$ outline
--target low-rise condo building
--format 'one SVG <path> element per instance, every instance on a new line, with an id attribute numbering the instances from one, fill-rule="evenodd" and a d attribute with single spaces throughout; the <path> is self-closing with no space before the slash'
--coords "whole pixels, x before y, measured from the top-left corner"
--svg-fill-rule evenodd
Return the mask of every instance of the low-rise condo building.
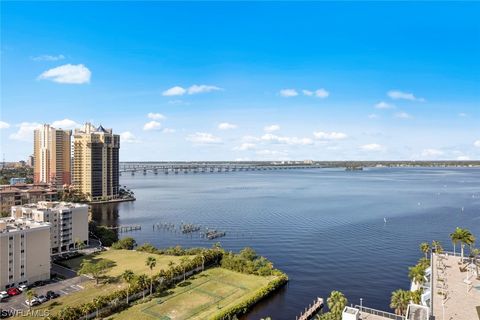
<path id="1" fill-rule="evenodd" d="M 38 222 L 23 218 L 22 219 L 2 218 L 0 221 L 0 290 L 26 283 L 30 283 L 41 280 L 45 280 L 50 278 L 50 223 Z"/>
<path id="2" fill-rule="evenodd" d="M 56 201 L 58 198 L 58 193 L 55 187 L 53 187 L 47 184 L 17 184 L 13 186 L 8 185 L 6 186 L 0 186 L 0 213 L 7 213 L 11 212 L 11 207 L 31 203 L 35 203 L 39 201 Z"/>
<path id="3" fill-rule="evenodd" d="M 51 241 L 51 254 L 59 253 L 73 249 L 80 242 L 86 244 L 88 243 L 88 205 L 75 203 L 61 202 L 50 202 L 42 201 L 37 203 L 20 206 L 14 206 L 11 210 L 11 218 L 26 218 L 41 222 L 49 222 L 51 225 L 51 231 L 50 235 Z"/>

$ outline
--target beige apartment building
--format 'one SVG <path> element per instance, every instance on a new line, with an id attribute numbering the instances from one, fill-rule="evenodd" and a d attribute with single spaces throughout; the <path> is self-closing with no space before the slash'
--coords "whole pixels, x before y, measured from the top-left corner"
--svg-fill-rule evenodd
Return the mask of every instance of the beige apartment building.
<path id="1" fill-rule="evenodd" d="M 9 214 L 11 211 L 11 207 L 30 203 L 34 203 L 40 201 L 54 201 L 58 200 L 58 193 L 55 187 L 53 187 L 47 184 L 17 184 L 13 186 L 8 185 L 6 186 L 0 186 L 0 214 Z"/>
<path id="2" fill-rule="evenodd" d="M 79 241 L 88 245 L 88 205 L 75 203 L 61 202 L 50 202 L 42 201 L 34 204 L 28 204 L 21 206 L 14 206 L 11 210 L 11 217 L 15 219 L 22 218 L 31 219 L 38 222 L 47 222 L 51 225 L 50 236 L 50 242 L 51 254 L 57 254 L 74 248 Z"/>
<path id="3" fill-rule="evenodd" d="M 45 123 L 41 128 L 34 131 L 34 183 L 50 183 L 59 186 L 71 184 L 71 130 L 56 129 Z"/>
<path id="4" fill-rule="evenodd" d="M 119 189 L 119 158 L 120 136 L 112 133 L 112 129 L 106 129 L 101 126 L 95 128 L 91 123 L 86 123 L 82 129 L 75 130 L 74 137 L 74 157 L 73 184 L 77 188 L 91 200 L 101 200 L 114 199 L 118 197 Z"/>
<path id="5" fill-rule="evenodd" d="M 37 222 L 27 219 L 22 219 L 2 218 L 0 221 L 0 291 L 10 287 L 25 283 L 32 283 L 36 281 L 50 279 L 50 223 Z"/>

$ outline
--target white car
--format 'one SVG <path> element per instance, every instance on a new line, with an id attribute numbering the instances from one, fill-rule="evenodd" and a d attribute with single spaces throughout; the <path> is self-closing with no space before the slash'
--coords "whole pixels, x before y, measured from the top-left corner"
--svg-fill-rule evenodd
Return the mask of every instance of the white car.
<path id="1" fill-rule="evenodd" d="M 29 306 L 33 306 L 40 305 L 40 304 L 39 300 L 35 297 L 35 298 L 30 299 L 32 300 L 25 300 L 25 304 Z"/>
<path id="2" fill-rule="evenodd" d="M 0 294 L 0 300 L 5 299 L 9 297 L 8 293 L 5 291 L 1 291 Z"/>
<path id="3" fill-rule="evenodd" d="M 28 289 L 27 285 L 23 285 L 25 284 L 21 285 L 18 287 L 19 290 L 23 292 L 27 290 L 28 290 Z"/>
<path id="4" fill-rule="evenodd" d="M 39 295 L 41 296 L 36 297 L 37 301 L 41 303 L 43 303 L 47 301 L 48 299 L 43 295 Z"/>

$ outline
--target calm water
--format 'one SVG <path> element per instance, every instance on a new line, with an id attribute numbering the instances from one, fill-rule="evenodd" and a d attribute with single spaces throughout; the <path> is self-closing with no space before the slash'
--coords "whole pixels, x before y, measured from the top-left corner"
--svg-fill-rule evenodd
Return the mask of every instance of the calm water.
<path id="1" fill-rule="evenodd" d="M 186 247 L 210 246 L 215 242 L 201 238 L 197 233 L 191 236 L 167 231 L 152 231 L 152 224 L 159 222 L 193 223 L 226 231 L 227 236 L 219 240 L 226 249 L 238 250 L 245 246 L 252 246 L 260 254 L 266 256 L 289 275 L 290 281 L 287 287 L 257 306 L 246 318 L 255 319 L 269 315 L 277 319 L 292 319 L 317 296 L 326 297 L 333 289 L 343 291 L 351 303 L 358 304 L 361 297 L 369 307 L 389 310 L 390 293 L 397 288 L 409 289 L 408 266 L 415 264 L 421 254 L 417 247 L 422 241 L 441 240 L 447 250 L 451 248 L 447 235 L 457 226 L 467 227 L 480 238 L 480 169 L 401 169 L 379 168 L 356 172 L 347 172 L 337 169 L 322 169 L 203 174 L 155 175 L 122 176 L 121 183 L 133 189 L 137 197 L 137 202 L 94 207 L 94 218 L 106 224 L 141 224 L 143 230 L 127 234 L 135 237 L 138 243 L 149 242 L 159 247 L 173 246 L 179 244 Z"/>

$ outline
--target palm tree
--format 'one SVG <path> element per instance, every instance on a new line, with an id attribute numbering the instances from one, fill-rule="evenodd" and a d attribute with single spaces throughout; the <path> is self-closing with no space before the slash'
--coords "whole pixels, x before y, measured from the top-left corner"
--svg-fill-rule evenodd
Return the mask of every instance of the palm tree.
<path id="1" fill-rule="evenodd" d="M 399 289 L 392 293 L 390 307 L 395 310 L 395 313 L 399 315 L 405 315 L 407 307 L 410 301 L 410 292 L 405 290 Z"/>
<path id="2" fill-rule="evenodd" d="M 428 259 L 428 253 L 430 249 L 430 247 L 428 243 L 424 242 L 420 244 L 420 250 L 425 254 L 425 258 Z"/>
<path id="3" fill-rule="evenodd" d="M 121 278 L 128 284 L 127 291 L 127 306 L 129 303 L 129 294 L 131 283 L 135 276 L 133 271 L 129 269 L 127 269 L 122 273 Z"/>
<path id="4" fill-rule="evenodd" d="M 184 274 L 183 281 L 187 280 L 186 279 L 186 266 L 189 260 L 190 259 L 186 256 L 185 256 L 181 258 L 181 266 L 183 269 L 183 276 Z"/>
<path id="5" fill-rule="evenodd" d="M 151 272 L 152 273 L 153 273 L 153 269 L 156 265 L 156 258 L 152 256 L 148 256 L 146 260 L 146 266 L 148 266 Z M 152 294 L 153 286 L 153 274 L 151 275 L 150 288 L 150 295 Z"/>
<path id="6" fill-rule="evenodd" d="M 456 256 L 456 244 L 460 242 L 461 235 L 462 233 L 462 229 L 458 227 L 457 227 L 454 232 L 450 234 L 450 236 L 454 249 L 454 256 Z"/>
<path id="7" fill-rule="evenodd" d="M 421 300 L 422 290 L 420 289 L 413 291 L 410 292 L 410 296 L 412 303 L 416 304 L 420 304 L 421 302 Z"/>
<path id="8" fill-rule="evenodd" d="M 425 267 L 420 264 L 418 264 L 414 266 L 409 268 L 409 278 L 414 282 L 419 284 L 423 284 L 425 280 L 424 278 L 425 274 Z"/>
<path id="9" fill-rule="evenodd" d="M 348 302 L 344 294 L 338 291 L 332 291 L 330 295 L 327 299 L 328 306 L 331 313 L 336 317 L 340 318 L 343 311 Z"/>
<path id="10" fill-rule="evenodd" d="M 35 290 L 31 289 L 30 289 L 25 292 L 26 297 L 29 302 L 29 310 L 31 310 L 31 301 L 36 295 L 36 294 Z"/>
<path id="11" fill-rule="evenodd" d="M 456 228 L 459 229 L 460 229 L 459 240 L 461 244 L 461 260 L 463 263 L 464 255 L 464 249 L 465 245 L 467 245 L 472 246 L 474 243 L 476 239 L 471 232 L 467 229 Z"/>
<path id="12" fill-rule="evenodd" d="M 145 297 L 145 289 L 148 285 L 148 279 L 147 275 L 143 274 L 142 274 L 138 276 L 137 280 L 138 284 L 142 289 L 142 298 L 144 301 Z"/>
<path id="13" fill-rule="evenodd" d="M 102 299 L 101 295 L 100 297 L 93 299 L 93 302 L 92 300 L 94 307 L 95 305 L 96 313 L 96 318 L 98 318 L 99 313 L 99 309 L 101 306 L 103 302 Z"/>
<path id="14" fill-rule="evenodd" d="M 442 247 L 440 242 L 436 240 L 433 240 L 432 243 L 432 248 L 434 248 L 436 253 L 439 254 L 443 252 L 443 247 Z"/>

